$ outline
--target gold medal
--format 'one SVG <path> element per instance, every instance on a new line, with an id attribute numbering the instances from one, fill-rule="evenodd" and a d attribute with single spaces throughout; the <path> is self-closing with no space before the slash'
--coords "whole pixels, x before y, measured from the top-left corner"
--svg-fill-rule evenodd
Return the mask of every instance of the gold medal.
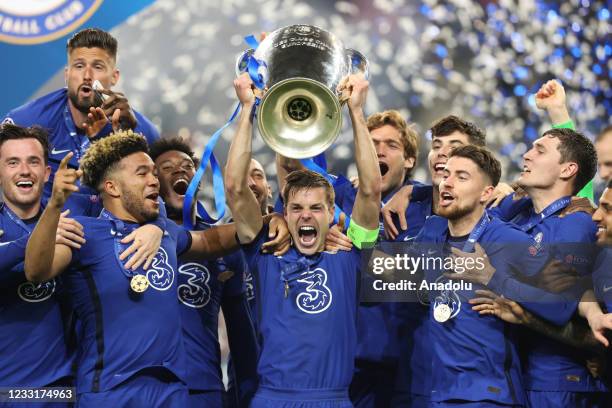
<path id="1" fill-rule="evenodd" d="M 130 286 L 133 291 L 137 293 L 141 293 L 147 290 L 149 286 L 149 282 L 146 276 L 138 274 L 133 276 L 130 282 Z"/>

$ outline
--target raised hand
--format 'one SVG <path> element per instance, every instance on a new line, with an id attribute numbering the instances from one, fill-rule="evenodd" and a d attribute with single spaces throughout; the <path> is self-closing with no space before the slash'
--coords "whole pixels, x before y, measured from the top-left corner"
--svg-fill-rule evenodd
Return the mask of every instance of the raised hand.
<path id="1" fill-rule="evenodd" d="M 108 96 L 101 107 L 103 110 L 106 117 L 111 117 L 115 118 L 116 110 L 119 110 L 119 115 L 116 121 L 117 123 L 117 129 L 114 122 L 113 125 L 114 130 L 118 130 L 120 128 L 125 130 L 130 129 L 135 129 L 138 123 L 134 113 L 129 104 L 128 100 L 123 93 L 113 91 L 105 89 L 100 89 L 99 92 Z"/>
<path id="2" fill-rule="evenodd" d="M 87 121 L 82 124 L 83 127 L 88 138 L 92 139 L 97 136 L 102 129 L 106 126 L 108 122 L 108 118 L 104 112 L 102 108 L 96 107 L 98 108 L 91 107 L 89 112 L 87 116 Z M 112 116 L 112 126 L 114 131 L 120 130 L 120 125 L 121 109 L 115 109 Z"/>
<path id="3" fill-rule="evenodd" d="M 539 109 L 546 110 L 553 124 L 561 124 L 569 121 L 570 119 L 569 113 L 566 106 L 566 98 L 565 91 L 561 83 L 555 80 L 549 80 L 538 91 L 535 96 L 536 105 Z"/>
<path id="4" fill-rule="evenodd" d="M 338 86 L 337 90 L 342 94 L 341 100 L 347 100 L 349 108 L 352 112 L 356 109 L 361 109 L 364 107 L 369 87 L 369 83 L 364 77 L 363 73 L 358 73 L 349 75 L 343 78 Z"/>
<path id="5" fill-rule="evenodd" d="M 54 178 L 52 194 L 49 202 L 58 208 L 62 208 L 70 195 L 79 190 L 77 183 L 82 174 L 82 170 L 76 170 L 68 168 L 68 164 L 73 155 L 73 152 L 69 152 L 61 161 Z"/>
<path id="6" fill-rule="evenodd" d="M 540 109 L 546 110 L 552 107 L 565 107 L 566 101 L 566 97 L 564 87 L 556 80 L 550 80 L 543 84 L 535 95 L 536 106 Z"/>
<path id="7" fill-rule="evenodd" d="M 249 107 L 253 105 L 255 101 L 254 85 L 248 73 L 243 73 L 234 80 L 234 86 L 236 94 L 242 106 L 247 106 Z"/>

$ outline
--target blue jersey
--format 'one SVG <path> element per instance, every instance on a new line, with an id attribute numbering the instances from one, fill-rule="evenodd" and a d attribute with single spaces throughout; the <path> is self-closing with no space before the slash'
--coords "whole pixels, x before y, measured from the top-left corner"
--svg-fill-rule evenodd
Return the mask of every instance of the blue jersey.
<path id="1" fill-rule="evenodd" d="M 90 144 L 90 140 L 83 131 L 78 128 L 72 118 L 68 103 L 67 88 L 62 88 L 27 103 L 9 112 L 5 117 L 4 121 L 23 126 L 37 125 L 49 131 L 49 164 L 51 168 L 51 176 L 45 187 L 43 197 L 47 198 L 51 195 L 53 179 L 61 160 L 71 150 L 74 154 L 69 163 L 70 168 L 79 168 L 79 162 Z M 134 110 L 138 124 L 134 131 L 142 133 L 150 144 L 159 138 L 159 133 L 152 123 L 140 113 Z M 96 139 L 108 135 L 113 131 L 110 123 L 96 135 Z M 92 191 L 83 186 L 82 190 L 88 194 Z"/>
<path id="2" fill-rule="evenodd" d="M 229 265 L 222 257 L 215 261 L 197 261 L 179 260 L 178 273 L 178 298 L 182 305 L 181 310 L 185 348 L 188 359 L 186 370 L 186 377 L 187 385 L 190 390 L 223 390 L 220 349 L 218 337 L 218 319 L 222 298 L 230 296 L 240 296 L 244 293 L 242 277 L 242 273 L 233 273 L 231 261 Z M 203 230 L 209 228 L 207 224 L 200 221 L 195 226 L 195 230 Z"/>
<path id="3" fill-rule="evenodd" d="M 526 389 L 537 391 L 558 391 L 591 392 L 602 391 L 601 384 L 592 377 L 586 368 L 585 361 L 591 354 L 563 344 L 539 334 L 527 331 L 525 337 L 526 364 L 524 365 Z M 560 217 L 561 212 L 566 204 L 543 219 L 541 214 L 536 214 L 529 198 L 513 201 L 511 196 L 505 199 L 503 203 L 506 210 L 497 214 L 501 217 L 514 216 L 512 222 L 523 229 L 534 238 L 535 242 L 542 245 L 547 245 L 570 243 L 595 243 L 597 226 L 587 213 L 579 212 Z M 592 273 L 594 259 L 593 248 L 560 245 L 551 247 L 554 252 L 554 257 L 571 265 L 582 276 Z M 515 206 L 521 206 L 517 212 Z"/>
<path id="4" fill-rule="evenodd" d="M 168 219 L 160 248 L 151 266 L 147 271 L 137 270 L 137 274 L 145 274 L 151 284 L 144 293 L 135 293 L 130 288 L 131 271 L 126 271 L 117 257 L 129 244 L 120 244 L 121 239 L 140 225 L 116 220 L 110 213 L 104 211 L 100 218 L 74 217 L 83 225 L 86 242 L 80 249 L 73 249 L 70 267 L 62 274 L 79 324 L 78 355 L 76 386 L 79 393 L 107 391 L 145 368 L 165 368 L 185 382 L 185 357 L 179 303 L 177 299 L 177 256 L 191 247 L 191 234 Z"/>
<path id="5" fill-rule="evenodd" d="M 378 362 L 384 362 L 395 365 L 399 356 L 401 323 L 398 316 L 399 310 L 403 306 L 396 303 L 386 302 L 374 305 L 360 305 L 358 313 L 358 340 L 357 359 Z M 402 231 L 395 241 L 398 242 L 407 241 L 415 237 L 420 230 L 426 218 L 431 213 L 431 202 L 424 201 L 410 204 L 406 212 L 406 216 L 408 227 L 407 231 Z M 357 193 L 357 189 L 348 181 L 334 186 L 336 203 L 344 213 L 351 215 Z M 385 240 L 384 227 L 381 215 L 379 235 L 380 239 Z M 395 194 L 396 190 L 386 195 L 382 201 L 383 206 Z M 409 179 L 405 184 L 420 184 Z"/>
<path id="6" fill-rule="evenodd" d="M 348 389 L 353 373 L 356 345 L 356 314 L 358 299 L 358 274 L 360 259 L 360 250 L 342 251 L 334 254 L 326 252 L 307 257 L 300 254 L 292 247 L 285 255 L 277 257 L 270 254 L 261 254 L 260 249 L 268 234 L 265 226 L 253 242 L 243 246 L 249 268 L 253 273 L 258 304 L 258 325 L 262 346 L 258 367 L 260 386 L 281 390 L 292 390 L 313 391 Z"/>
<path id="7" fill-rule="evenodd" d="M 473 286 L 454 290 L 430 291 L 429 295 L 431 315 L 428 322 L 431 347 L 431 400 L 438 402 L 451 400 L 482 401 L 494 401 L 501 404 L 525 404 L 525 399 L 521 377 L 521 367 L 512 328 L 493 316 L 481 316 L 470 307 L 468 300 L 476 296 L 474 291 L 483 287 Z M 497 274 L 510 275 L 512 270 L 521 268 L 524 261 L 517 253 L 515 246 L 501 247 L 499 243 L 526 244 L 518 247 L 524 250 L 523 258 L 532 256 L 526 251 L 532 241 L 530 237 L 514 227 L 495 218 L 491 219 L 486 215 L 482 218 L 483 226 L 476 239 L 483 247 Z M 446 219 L 433 215 L 426 221 L 421 234 L 416 238 L 416 242 L 442 244 L 447 243 L 462 250 L 468 237 L 457 239 L 449 237 Z M 425 274 L 427 282 L 445 283 L 449 280 L 443 276 L 441 270 L 426 270 Z M 433 318 L 435 310 L 445 304 L 451 311 L 450 318 L 442 323 Z M 439 248 L 440 253 L 435 256 L 447 256 L 448 252 Z"/>
<path id="8" fill-rule="evenodd" d="M 593 285 L 595 294 L 597 299 L 604 304 L 608 313 L 612 313 L 612 247 L 603 247 L 599 252 L 596 259 L 593 274 Z"/>
<path id="9" fill-rule="evenodd" d="M 54 279 L 38 285 L 27 281 L 23 269 L 23 263 L 12 268 L 1 269 L 2 281 L 0 292 L 0 361 L 0 383 L 4 386 L 22 386 L 41 387 L 71 375 L 72 358 L 65 339 L 64 331 L 68 316 L 61 300 L 61 279 Z M 3 243 L 15 241 L 11 246 L 13 251 L 10 255 L 14 261 L 23 260 L 27 239 L 34 228 L 38 216 L 31 220 L 21 220 L 4 204 L 0 204 L 0 229 L 4 231 L 0 239 Z M 3 250 L 10 245 L 2 245 Z M 24 244 L 15 247 L 18 242 Z"/>
<path id="10" fill-rule="evenodd" d="M 417 296 L 418 302 L 406 302 L 397 304 L 398 319 L 400 323 L 399 330 L 399 364 L 395 388 L 398 395 L 415 394 L 420 396 L 429 397 L 431 389 L 430 385 L 431 373 L 431 350 L 429 336 L 429 306 L 426 292 L 419 291 Z M 394 223 L 400 234 L 396 237 L 395 242 L 413 241 L 422 230 L 424 223 L 432 216 L 433 192 L 433 187 L 415 183 L 412 197 L 406 213 L 408 229 L 402 232 L 399 226 L 399 221 Z M 414 195 L 419 191 L 424 191 L 421 195 Z"/>

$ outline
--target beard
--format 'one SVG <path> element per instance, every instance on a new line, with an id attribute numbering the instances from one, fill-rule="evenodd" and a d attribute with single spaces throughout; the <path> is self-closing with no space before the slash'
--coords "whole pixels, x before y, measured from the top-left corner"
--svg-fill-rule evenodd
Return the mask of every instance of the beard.
<path id="1" fill-rule="evenodd" d="M 152 221 L 158 218 L 159 212 L 152 209 L 150 210 L 145 207 L 144 200 L 136 195 L 131 191 L 124 188 L 124 193 L 121 198 L 123 207 L 125 208 L 125 210 L 137 219 L 144 220 L 144 222 Z"/>
<path id="2" fill-rule="evenodd" d="M 474 208 L 469 208 L 468 206 L 464 206 L 454 205 L 456 206 L 444 207 L 438 207 L 437 211 L 437 215 L 448 219 L 449 220 L 455 220 L 460 218 L 472 212 Z"/>
<path id="3" fill-rule="evenodd" d="M 88 99 L 79 99 L 78 94 L 78 89 L 76 92 L 68 90 L 68 96 L 73 105 L 76 109 L 82 113 L 87 114 L 89 113 L 91 107 L 98 107 L 102 104 L 96 104 L 95 98 L 93 97 L 94 93 L 92 93 L 92 97 Z"/>

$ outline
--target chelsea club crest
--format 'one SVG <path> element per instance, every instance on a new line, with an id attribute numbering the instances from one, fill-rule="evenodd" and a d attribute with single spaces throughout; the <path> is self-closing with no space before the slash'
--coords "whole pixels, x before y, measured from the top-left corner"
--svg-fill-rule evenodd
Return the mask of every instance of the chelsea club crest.
<path id="1" fill-rule="evenodd" d="M 0 0 L 0 41 L 16 44 L 37 44 L 51 41 L 61 37 L 74 30 L 88 20 L 101 4 L 103 0 Z"/>

